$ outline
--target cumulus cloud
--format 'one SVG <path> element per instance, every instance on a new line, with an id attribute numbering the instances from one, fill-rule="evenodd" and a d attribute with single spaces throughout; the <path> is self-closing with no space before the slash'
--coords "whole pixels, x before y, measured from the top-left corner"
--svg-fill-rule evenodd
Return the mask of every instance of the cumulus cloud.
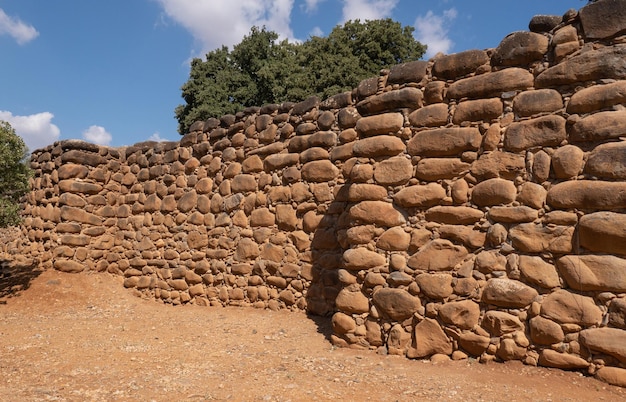
<path id="1" fill-rule="evenodd" d="M 444 11 L 442 15 L 436 15 L 430 10 L 423 16 L 418 16 L 415 22 L 415 35 L 418 41 L 429 46 L 424 58 L 430 58 L 440 52 L 448 54 L 454 44 L 448 36 L 448 28 L 456 18 L 458 13 L 454 7 Z"/>
<path id="2" fill-rule="evenodd" d="M 14 38 L 18 44 L 22 45 L 36 38 L 40 33 L 31 25 L 24 23 L 18 18 L 13 18 L 9 16 L 0 8 L 0 35 L 7 34 Z"/>
<path id="3" fill-rule="evenodd" d="M 317 11 L 318 5 L 324 1 L 326 0 L 305 0 L 305 4 L 302 6 L 305 12 L 308 13 L 312 13 L 316 11 Z"/>
<path id="4" fill-rule="evenodd" d="M 14 128 L 16 132 L 24 141 L 28 148 L 31 152 L 51 144 L 59 139 L 60 135 L 60 129 L 54 124 L 51 121 L 54 116 L 51 112 L 45 112 L 24 116 L 14 115 L 8 111 L 0 111 L 0 120 L 7 121 Z"/>
<path id="5" fill-rule="evenodd" d="M 309 34 L 312 37 L 316 36 L 321 37 L 325 34 L 324 33 L 320 27 L 317 26 L 313 28 Z"/>
<path id="6" fill-rule="evenodd" d="M 109 145 L 112 139 L 112 135 L 108 132 L 102 126 L 92 125 L 87 130 L 83 131 L 82 136 L 84 140 L 100 145 Z"/>
<path id="7" fill-rule="evenodd" d="M 359 19 L 360 21 L 369 20 L 383 19 L 391 16 L 393 10 L 397 4 L 399 0 L 343 0 L 342 18 L 343 22 Z"/>
<path id="8" fill-rule="evenodd" d="M 293 32 L 290 26 L 290 16 L 295 0 L 241 0 L 237 1 L 229 0 L 157 0 L 167 16 L 186 29 L 200 45 L 202 54 L 209 52 L 224 45 L 231 47 L 239 42 L 249 33 L 252 26 L 264 27 L 279 34 L 280 38 L 293 40 Z"/>
<path id="9" fill-rule="evenodd" d="M 169 140 L 161 137 L 159 132 L 155 132 L 148 138 L 148 141 L 162 142 L 167 141 Z"/>

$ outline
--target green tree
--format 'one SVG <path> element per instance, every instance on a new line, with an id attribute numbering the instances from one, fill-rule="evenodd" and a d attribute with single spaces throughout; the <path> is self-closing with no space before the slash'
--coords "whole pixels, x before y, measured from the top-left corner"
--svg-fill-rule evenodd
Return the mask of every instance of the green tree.
<path id="1" fill-rule="evenodd" d="M 25 144 L 8 122 L 0 121 L 0 227 L 5 227 L 18 224 L 20 221 L 20 198 L 29 191 L 29 179 L 32 173 L 26 163 L 28 152 Z"/>
<path id="2" fill-rule="evenodd" d="M 363 22 L 351 21 L 335 27 L 327 37 L 312 37 L 303 43 L 290 43 L 285 40 L 279 42 L 277 33 L 261 28 L 253 27 L 248 35 L 230 51 L 226 46 L 206 54 L 206 61 L 197 58 L 192 61 L 189 81 L 182 86 L 182 96 L 186 103 L 177 107 L 175 112 L 181 134 L 185 134 L 194 121 L 235 113 L 246 107 L 288 101 L 299 101 L 313 95 L 325 98 L 353 88 L 362 80 L 378 74 L 381 69 L 396 64 L 419 59 L 426 52 L 426 47 L 414 39 L 412 26 L 405 27 L 390 19 Z"/>

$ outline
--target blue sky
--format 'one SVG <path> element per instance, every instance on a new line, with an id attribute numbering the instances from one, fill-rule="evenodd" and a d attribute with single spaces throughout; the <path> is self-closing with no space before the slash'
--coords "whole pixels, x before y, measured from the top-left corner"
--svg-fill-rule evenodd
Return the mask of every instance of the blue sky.
<path id="1" fill-rule="evenodd" d="M 173 109 L 182 102 L 180 88 L 188 79 L 190 60 L 223 45 L 231 46 L 241 41 L 253 26 L 264 26 L 291 40 L 305 40 L 312 35 L 326 35 L 337 25 L 351 19 L 390 18 L 415 28 L 416 39 L 430 46 L 426 59 L 439 52 L 448 54 L 470 49 L 494 48 L 508 33 L 527 29 L 532 15 L 543 14 L 563 15 L 570 8 L 580 9 L 587 4 L 586 0 L 528 0 L 522 1 L 482 0 L 157 0 L 0 0 L 0 49 L 2 56 L 0 79 L 0 119 L 9 121 L 32 151 L 62 139 L 81 139 L 105 145 L 122 146 L 148 140 L 179 140 Z"/>

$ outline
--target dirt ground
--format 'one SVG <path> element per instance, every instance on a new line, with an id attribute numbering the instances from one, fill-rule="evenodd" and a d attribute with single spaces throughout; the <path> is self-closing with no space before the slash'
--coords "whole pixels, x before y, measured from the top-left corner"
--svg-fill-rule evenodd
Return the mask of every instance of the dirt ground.
<path id="1" fill-rule="evenodd" d="M 328 340 L 330 328 L 327 320 L 311 318 L 299 313 L 262 311 L 251 308 L 226 308 L 165 305 L 155 301 L 138 298 L 122 286 L 121 279 L 107 274 L 65 274 L 58 272 L 16 268 L 9 270 L 5 268 L 0 277 L 0 401 L 274 401 L 351 400 L 368 401 L 626 401 L 626 389 L 611 386 L 579 373 L 525 366 L 520 363 L 481 364 L 473 360 L 434 363 L 378 354 L 374 352 L 333 348 Z"/>

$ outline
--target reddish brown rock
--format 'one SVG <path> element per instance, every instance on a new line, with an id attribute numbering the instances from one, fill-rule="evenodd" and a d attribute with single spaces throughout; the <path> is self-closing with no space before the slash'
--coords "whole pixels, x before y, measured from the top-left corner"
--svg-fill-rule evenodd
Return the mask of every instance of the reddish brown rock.
<path id="1" fill-rule="evenodd" d="M 490 121 L 499 117 L 503 112 L 503 104 L 501 98 L 493 98 L 489 99 L 469 100 L 458 103 L 456 107 L 451 121 L 455 124 L 460 124 L 463 122 L 469 122 Z"/>
<path id="2" fill-rule="evenodd" d="M 569 138 L 571 142 L 579 142 L 602 141 L 622 137 L 626 131 L 626 111 L 606 111 L 596 113 L 588 116 L 578 121 L 569 128 Z"/>
<path id="3" fill-rule="evenodd" d="M 475 72 L 477 68 L 489 62 L 489 57 L 484 50 L 470 50 L 440 57 L 436 59 L 433 68 L 433 75 L 440 78 L 451 79 L 456 79 L 471 73 Z"/>
<path id="4" fill-rule="evenodd" d="M 473 332 L 467 332 L 460 335 L 458 341 L 460 347 L 469 353 L 474 356 L 480 356 L 486 350 L 490 343 L 490 338 L 486 336 L 482 336 L 477 334 Z"/>
<path id="5" fill-rule="evenodd" d="M 407 358 L 421 358 L 437 354 L 441 354 L 448 355 L 452 353 L 453 349 L 452 344 L 437 321 L 429 318 L 425 318 L 419 323 L 415 327 L 413 331 L 413 342 L 407 353 Z"/>
<path id="6" fill-rule="evenodd" d="M 552 156 L 552 166 L 556 178 L 567 179 L 577 176 L 582 171 L 584 153 L 581 149 L 573 145 L 567 145 L 556 150 Z"/>
<path id="7" fill-rule="evenodd" d="M 480 313 L 480 308 L 478 304 L 471 300 L 465 300 L 461 301 L 444 303 L 438 311 L 440 319 L 445 323 L 451 325 L 463 330 L 463 329 L 467 330 L 471 329 L 478 324 Z"/>
<path id="8" fill-rule="evenodd" d="M 541 305 L 541 315 L 563 324 L 568 324 L 568 323 L 581 325 L 587 327 L 593 325 L 598 325 L 602 320 L 602 311 L 596 305 L 591 297 L 583 296 L 562 289 L 551 293 L 545 298 Z"/>
<path id="9" fill-rule="evenodd" d="M 517 193 L 517 189 L 512 181 L 496 178 L 494 178 L 478 183 L 472 190 L 471 196 L 474 203 L 479 206 L 491 206 L 495 205 L 508 204 L 514 201 Z"/>
<path id="10" fill-rule="evenodd" d="M 385 227 L 389 227 L 398 226 L 405 223 L 406 219 L 402 213 L 396 209 L 394 207 L 391 203 L 380 201 L 364 201 L 349 208 L 349 217 L 354 222 L 370 223 Z"/>
<path id="11" fill-rule="evenodd" d="M 524 324 L 519 319 L 519 318 L 511 314 L 501 311 L 491 310 L 486 312 L 482 320 L 481 326 L 493 336 L 502 336 L 502 335 L 518 331 L 524 331 Z"/>
<path id="12" fill-rule="evenodd" d="M 443 179 L 450 179 L 464 175 L 470 169 L 470 164 L 462 161 L 457 158 L 424 158 L 419 161 L 416 170 L 416 177 L 422 180 L 429 181 L 435 181 Z"/>
<path id="13" fill-rule="evenodd" d="M 337 309 L 341 312 L 359 314 L 365 313 L 369 311 L 369 300 L 360 290 L 349 287 L 341 290 L 337 296 L 335 303 Z"/>
<path id="14" fill-rule="evenodd" d="M 250 225 L 254 227 L 259 226 L 271 226 L 275 224 L 275 214 L 271 213 L 267 208 L 259 208 L 252 211 L 250 218 Z"/>
<path id="15" fill-rule="evenodd" d="M 356 324 L 352 317 L 348 315 L 341 312 L 336 312 L 333 316 L 331 321 L 334 333 L 342 334 L 351 333 L 356 329 Z"/>
<path id="16" fill-rule="evenodd" d="M 520 93 L 514 98 L 513 105 L 513 110 L 515 114 L 521 117 L 529 117 L 541 113 L 558 111 L 563 108 L 563 100 L 561 94 L 557 91 L 553 89 L 541 89 L 537 90 L 525 91 Z"/>
<path id="17" fill-rule="evenodd" d="M 594 176 L 602 178 L 613 179 L 626 180 L 626 141 L 618 141 L 599 145 L 590 153 L 585 167 L 585 172 Z"/>
<path id="18" fill-rule="evenodd" d="M 562 353 L 549 349 L 543 349 L 539 356 L 538 365 L 546 367 L 552 367 L 564 369 L 579 369 L 589 367 L 589 362 L 576 355 L 566 353 Z"/>
<path id="19" fill-rule="evenodd" d="M 465 247 L 455 245 L 447 240 L 441 239 L 437 239 L 431 241 L 410 257 L 407 263 L 412 269 L 417 269 L 427 271 L 449 271 L 454 269 L 467 256 L 468 252 Z"/>
<path id="20" fill-rule="evenodd" d="M 523 155 L 505 152 L 496 151 L 482 154 L 479 159 L 472 164 L 471 171 L 472 175 L 481 180 L 499 177 L 512 180 L 517 176 L 525 172 L 525 161 Z"/>
<path id="21" fill-rule="evenodd" d="M 600 380 L 613 385 L 622 387 L 626 387 L 626 369 L 615 367 L 605 367 L 600 368 L 596 373 L 594 377 Z"/>
<path id="22" fill-rule="evenodd" d="M 563 209 L 597 209 L 595 210 L 626 208 L 626 183 L 622 182 L 593 181 L 583 180 L 577 180 L 560 183 L 550 188 L 547 195 L 547 203 L 554 208 Z"/>
<path id="23" fill-rule="evenodd" d="M 540 345 L 552 345 L 563 341 L 565 337 L 564 333 L 560 325 L 550 320 L 537 315 L 529 321 L 530 327 L 530 335 L 533 342 Z"/>
<path id="24" fill-rule="evenodd" d="M 557 270 L 554 265 L 544 261 L 541 257 L 533 256 L 528 256 L 522 255 L 519 259 L 519 269 L 526 280 L 532 284 L 548 289 L 552 289 L 561 285 Z"/>
<path id="25" fill-rule="evenodd" d="M 620 81 L 603 85 L 597 85 L 582 89 L 572 95 L 566 111 L 571 114 L 581 114 L 599 110 L 613 106 L 613 105 L 626 103 L 626 81 Z"/>
<path id="26" fill-rule="evenodd" d="M 445 224 L 458 225 L 468 225 L 477 222 L 484 217 L 484 213 L 480 210 L 475 208 L 459 206 L 436 206 L 427 210 L 425 216 L 426 220 Z"/>
<path id="27" fill-rule="evenodd" d="M 412 112 L 409 116 L 409 120 L 412 126 L 421 127 L 437 127 L 446 125 L 448 121 L 448 105 L 443 103 L 439 103 L 420 108 Z"/>
<path id="28" fill-rule="evenodd" d="M 302 178 L 307 181 L 312 182 L 324 182 L 333 180 L 337 177 L 339 173 L 339 169 L 329 160 L 321 160 L 309 162 L 303 165 L 302 170 Z"/>
<path id="29" fill-rule="evenodd" d="M 626 3 L 620 0 L 608 0 L 610 1 L 592 2 L 579 10 L 579 15 L 586 40 L 603 39 L 611 37 L 621 33 L 625 30 L 626 12 Z"/>
<path id="30" fill-rule="evenodd" d="M 525 206 L 503 207 L 495 206 L 490 208 L 488 216 L 492 220 L 496 222 L 507 223 L 515 223 L 532 222 L 538 218 L 538 211 L 532 208 Z"/>
<path id="31" fill-rule="evenodd" d="M 397 156 L 382 161 L 375 165 L 374 178 L 377 183 L 384 186 L 394 186 L 406 184 L 409 179 L 413 177 L 413 166 L 410 160 L 402 156 Z"/>
<path id="32" fill-rule="evenodd" d="M 354 144 L 352 151 L 355 156 L 369 157 L 390 156 L 394 156 L 404 152 L 406 149 L 404 142 L 399 138 L 395 136 L 383 135 L 357 140 Z"/>
<path id="33" fill-rule="evenodd" d="M 478 149 L 482 140 L 479 130 L 471 127 L 465 128 L 446 128 L 421 131 L 415 134 L 409 141 L 407 145 L 407 150 L 410 155 L 417 156 L 437 157 L 442 156 L 455 156 L 460 154 L 465 151 L 474 151 Z"/>
<path id="34" fill-rule="evenodd" d="M 618 257 L 607 255 L 570 255 L 559 258 L 556 264 L 560 274 L 565 280 L 570 288 L 580 291 L 599 291 L 626 292 L 626 260 Z"/>
<path id="35" fill-rule="evenodd" d="M 86 267 L 82 263 L 72 260 L 59 259 L 55 260 L 53 265 L 55 269 L 64 272 L 72 273 L 76 273 L 84 271 Z"/>
<path id="36" fill-rule="evenodd" d="M 372 301 L 379 311 L 388 316 L 395 321 L 402 321 L 412 316 L 422 306 L 419 298 L 413 296 L 405 290 L 396 288 L 382 288 L 372 293 Z"/>
<path id="37" fill-rule="evenodd" d="M 626 255 L 626 214 L 607 212 L 598 212 L 585 215 L 580 218 L 578 228 L 580 245 L 592 251 L 624 255 Z"/>
<path id="38" fill-rule="evenodd" d="M 430 183 L 426 185 L 409 186 L 399 191 L 394 197 L 394 202 L 403 207 L 430 207 L 439 204 L 446 196 L 445 189 L 440 185 L 436 183 Z"/>
<path id="39" fill-rule="evenodd" d="M 412 82 L 416 83 L 420 82 L 427 72 L 428 61 L 423 60 L 417 60 L 391 66 L 387 81 L 390 84 L 400 84 Z"/>
<path id="40" fill-rule="evenodd" d="M 548 37 L 534 32 L 519 31 L 510 34 L 504 38 L 496 49 L 491 59 L 493 65 L 515 66 L 526 65 L 535 60 L 541 60 L 548 50 Z"/>
<path id="41" fill-rule="evenodd" d="M 575 227 L 549 225 L 545 225 L 533 223 L 522 223 L 511 228 L 509 232 L 509 236 L 514 247 L 522 252 L 535 253 L 541 253 L 546 251 L 558 254 L 566 254 L 572 251 L 573 238 Z"/>
<path id="42" fill-rule="evenodd" d="M 496 305 L 501 307 L 512 308 L 521 308 L 530 305 L 538 295 L 537 291 L 524 283 L 514 280 L 493 278 L 488 281 L 483 291 L 482 298 L 483 302 Z"/>
<path id="43" fill-rule="evenodd" d="M 579 340 L 582 345 L 593 351 L 607 354 L 616 358 L 622 363 L 626 363 L 626 331 L 621 329 L 604 327 L 606 328 L 594 328 L 581 331 L 579 335 Z"/>
<path id="44" fill-rule="evenodd" d="M 347 249 L 343 254 L 343 265 L 346 269 L 359 271 L 360 270 L 364 270 L 385 265 L 386 260 L 384 256 L 373 251 L 370 251 L 363 247 L 359 248 Z"/>
<path id="45" fill-rule="evenodd" d="M 566 122 L 564 118 L 556 115 L 550 115 L 513 123 L 506 129 L 504 140 L 504 146 L 506 150 L 514 152 L 523 151 L 535 147 L 540 147 L 557 146 L 567 138 L 565 127 Z"/>
<path id="46" fill-rule="evenodd" d="M 401 227 L 394 227 L 386 231 L 381 235 L 376 244 L 381 249 L 389 251 L 405 251 L 409 248 L 410 240 L 411 236 Z"/>
<path id="47" fill-rule="evenodd" d="M 453 293 L 452 282 L 452 276 L 448 274 L 436 273 L 424 273 L 416 276 L 415 280 L 421 291 L 427 298 L 437 300 L 445 299 Z"/>
<path id="48" fill-rule="evenodd" d="M 505 92 L 528 89 L 534 85 L 534 78 L 532 74 L 525 69 L 517 68 L 508 68 L 499 71 L 463 79 L 457 81 L 450 85 L 447 96 L 450 99 L 472 98 L 472 99 L 493 97 L 498 96 Z"/>
<path id="49" fill-rule="evenodd" d="M 363 115 L 369 115 L 389 110 L 402 109 L 406 108 L 412 110 L 421 107 L 422 103 L 423 95 L 420 89 L 412 87 L 405 87 L 405 88 L 398 90 L 386 92 L 368 98 L 358 103 L 357 106 L 358 111 Z M 357 131 L 359 131 L 359 123 L 364 119 L 360 119 L 357 123 Z M 396 130 L 392 130 L 391 132 L 398 131 Z"/>
<path id="50" fill-rule="evenodd" d="M 518 201 L 525 205 L 529 206 L 533 208 L 538 209 L 542 208 L 546 200 L 547 192 L 541 185 L 534 183 L 526 182 L 522 184 L 517 197 L 517 201 Z"/>

